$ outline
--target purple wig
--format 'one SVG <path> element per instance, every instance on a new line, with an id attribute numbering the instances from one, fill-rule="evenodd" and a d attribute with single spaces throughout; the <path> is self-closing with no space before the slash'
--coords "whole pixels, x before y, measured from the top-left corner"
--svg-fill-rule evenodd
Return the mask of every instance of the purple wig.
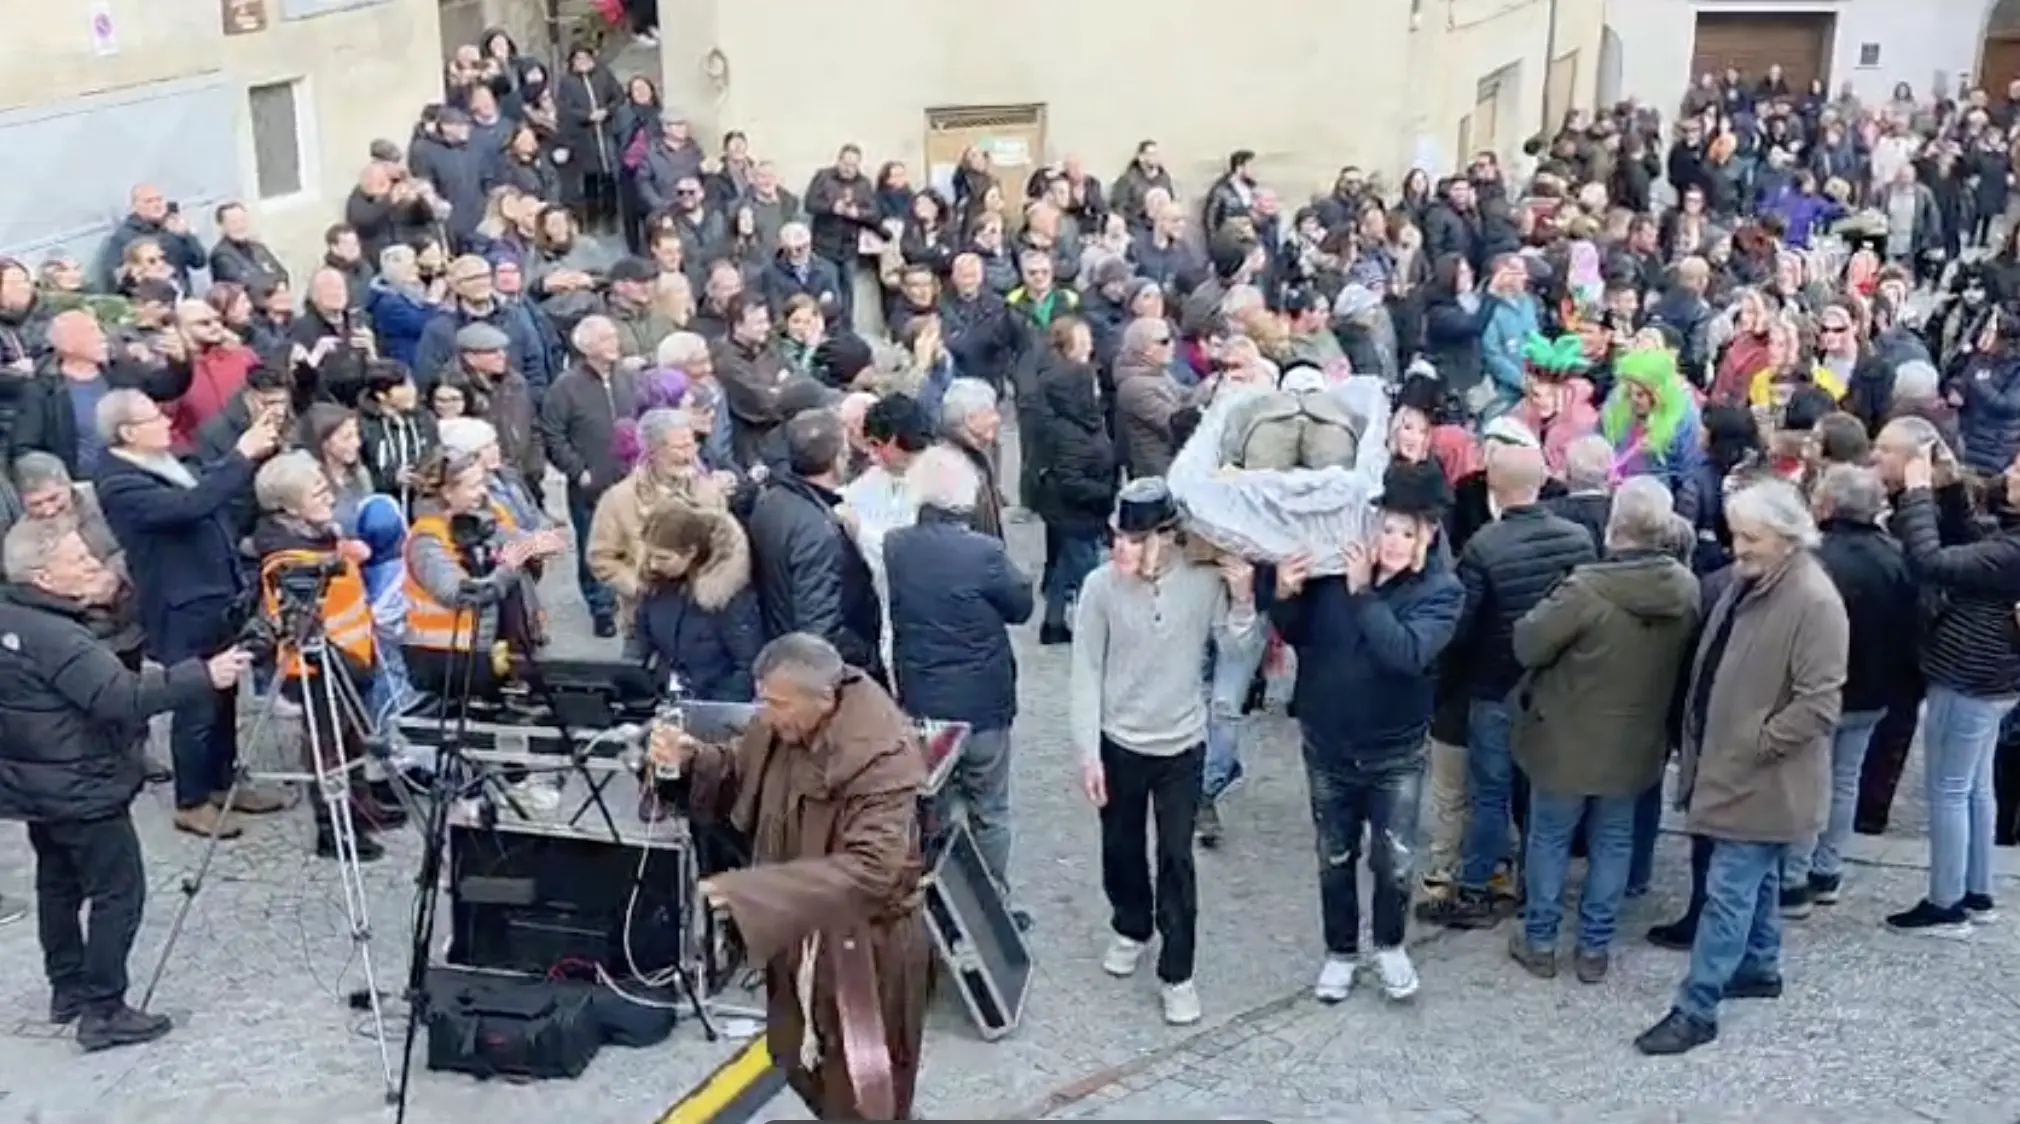
<path id="1" fill-rule="evenodd" d="M 619 420 L 614 430 L 612 447 L 614 456 L 627 470 L 636 466 L 643 453 L 637 432 L 637 419 L 652 409 L 669 409 L 681 407 L 690 382 L 684 373 L 674 368 L 656 368 L 645 373 L 639 392 L 633 417 Z"/>

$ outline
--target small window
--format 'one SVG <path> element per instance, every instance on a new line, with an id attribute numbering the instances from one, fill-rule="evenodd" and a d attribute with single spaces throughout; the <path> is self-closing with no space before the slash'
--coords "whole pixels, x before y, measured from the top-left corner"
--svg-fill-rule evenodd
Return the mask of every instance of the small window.
<path id="1" fill-rule="evenodd" d="M 1863 68 L 1876 67 L 1880 65 L 1881 55 L 1881 43 L 1864 43 L 1860 45 L 1858 65 Z"/>
<path id="2" fill-rule="evenodd" d="M 306 185 L 300 115 L 301 90 L 299 81 L 288 81 L 251 87 L 248 95 L 259 199 L 272 199 L 301 193 Z"/>

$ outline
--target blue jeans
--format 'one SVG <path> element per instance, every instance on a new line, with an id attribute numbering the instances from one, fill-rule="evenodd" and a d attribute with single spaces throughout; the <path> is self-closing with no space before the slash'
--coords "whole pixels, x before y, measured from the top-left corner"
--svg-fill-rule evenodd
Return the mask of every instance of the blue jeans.
<path id="1" fill-rule="evenodd" d="M 1267 651 L 1267 644 L 1261 644 L 1244 653 L 1225 653 L 1210 644 L 1205 671 L 1206 684 L 1209 694 L 1209 714 L 1202 797 L 1209 802 L 1217 800 L 1243 773 L 1240 755 L 1243 710 L 1251 683 Z"/>
<path id="2" fill-rule="evenodd" d="M 1007 871 L 1013 837 L 1010 814 L 1011 794 L 1010 729 L 972 730 L 949 777 L 948 791 L 960 805 L 979 853 L 992 875 L 1007 890 Z"/>
<path id="3" fill-rule="evenodd" d="M 1578 950 L 1585 952 L 1605 952 L 1612 942 L 1627 882 L 1633 841 L 1637 798 L 1628 796 L 1603 797 L 1555 794 L 1532 788 L 1525 851 L 1525 936 L 1532 949 L 1555 950 L 1563 911 L 1562 899 L 1570 863 L 1572 844 L 1582 819 L 1585 823 L 1588 863 L 1579 908 Z"/>
<path id="4" fill-rule="evenodd" d="M 1371 898 L 1371 936 L 1376 949 L 1401 948 L 1411 891 L 1411 871 L 1424 768 L 1423 758 L 1415 755 L 1394 767 L 1366 767 L 1352 761 L 1321 757 L 1307 741 L 1303 750 L 1318 855 L 1322 933 L 1328 954 L 1347 957 L 1359 951 L 1360 920 L 1358 874 L 1364 835 L 1368 841 L 1368 864 L 1374 883 Z"/>
<path id="5" fill-rule="evenodd" d="M 1462 850 L 1460 879 L 1461 890 L 1485 892 L 1498 864 L 1510 856 L 1510 815 L 1515 772 L 1510 749 L 1512 714 L 1505 701 L 1475 700 L 1469 705 L 1468 742 L 1469 818 Z"/>
<path id="6" fill-rule="evenodd" d="M 1688 974 L 1676 996 L 1675 1009 L 1701 1023 L 1716 1025 L 1718 1006 L 1729 981 L 1780 978 L 1779 870 L 1788 848 L 1786 844 L 1719 840 L 1713 841 L 1706 883 L 1706 901 L 1697 925 Z"/>
<path id="7" fill-rule="evenodd" d="M 594 577 L 587 563 L 587 546 L 596 503 L 578 489 L 570 487 L 567 497 L 569 515 L 575 538 L 576 578 L 581 594 L 593 618 L 599 622 L 614 617 L 615 604 L 612 592 Z"/>
<path id="8" fill-rule="evenodd" d="M 1841 851 L 1852 834 L 1864 759 L 1884 710 L 1842 713 L 1833 736 L 1831 755 L 1832 782 L 1828 818 L 1824 831 L 1811 846 L 1792 846 L 1782 868 L 1782 884 L 1801 889 L 1812 875 L 1825 878 L 1838 878 L 1842 869 Z"/>
<path id="9" fill-rule="evenodd" d="M 1660 778 L 1654 784 L 1637 798 L 1635 802 L 1630 861 L 1625 891 L 1629 897 L 1640 897 L 1648 892 L 1652 881 L 1654 854 L 1659 837 L 1663 813 L 1664 780 Z"/>
<path id="10" fill-rule="evenodd" d="M 1982 699 L 1933 684 L 1928 689 L 1923 728 L 1930 847 L 1929 902 L 1945 909 L 1956 905 L 1966 893 L 1990 894 L 1990 864 L 1996 814 L 1993 780 L 1993 764 L 2001 723 L 2015 705 L 2016 699 Z"/>
<path id="11" fill-rule="evenodd" d="M 1057 626 L 1071 624 L 1069 611 L 1084 580 L 1102 561 L 1103 543 L 1101 534 L 1063 531 L 1057 534 L 1057 551 L 1051 567 L 1043 582 L 1043 590 L 1046 601 L 1043 623 Z"/>

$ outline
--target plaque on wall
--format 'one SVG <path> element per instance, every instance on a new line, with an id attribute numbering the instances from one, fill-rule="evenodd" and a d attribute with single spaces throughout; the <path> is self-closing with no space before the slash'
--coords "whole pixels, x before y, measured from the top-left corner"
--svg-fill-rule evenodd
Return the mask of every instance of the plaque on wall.
<path id="1" fill-rule="evenodd" d="M 256 33 L 266 30 L 268 23 L 266 0 L 221 0 L 222 31 L 227 36 L 232 36 Z"/>

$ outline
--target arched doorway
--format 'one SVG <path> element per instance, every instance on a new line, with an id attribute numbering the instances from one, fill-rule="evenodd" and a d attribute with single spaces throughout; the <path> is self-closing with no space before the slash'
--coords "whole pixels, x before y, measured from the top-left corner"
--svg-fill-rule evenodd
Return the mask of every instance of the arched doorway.
<path id="1" fill-rule="evenodd" d="M 2020 0 L 1994 0 L 1990 7 L 1982 37 L 1976 84 L 1997 98 L 2003 95 L 2009 84 L 2020 79 Z"/>

